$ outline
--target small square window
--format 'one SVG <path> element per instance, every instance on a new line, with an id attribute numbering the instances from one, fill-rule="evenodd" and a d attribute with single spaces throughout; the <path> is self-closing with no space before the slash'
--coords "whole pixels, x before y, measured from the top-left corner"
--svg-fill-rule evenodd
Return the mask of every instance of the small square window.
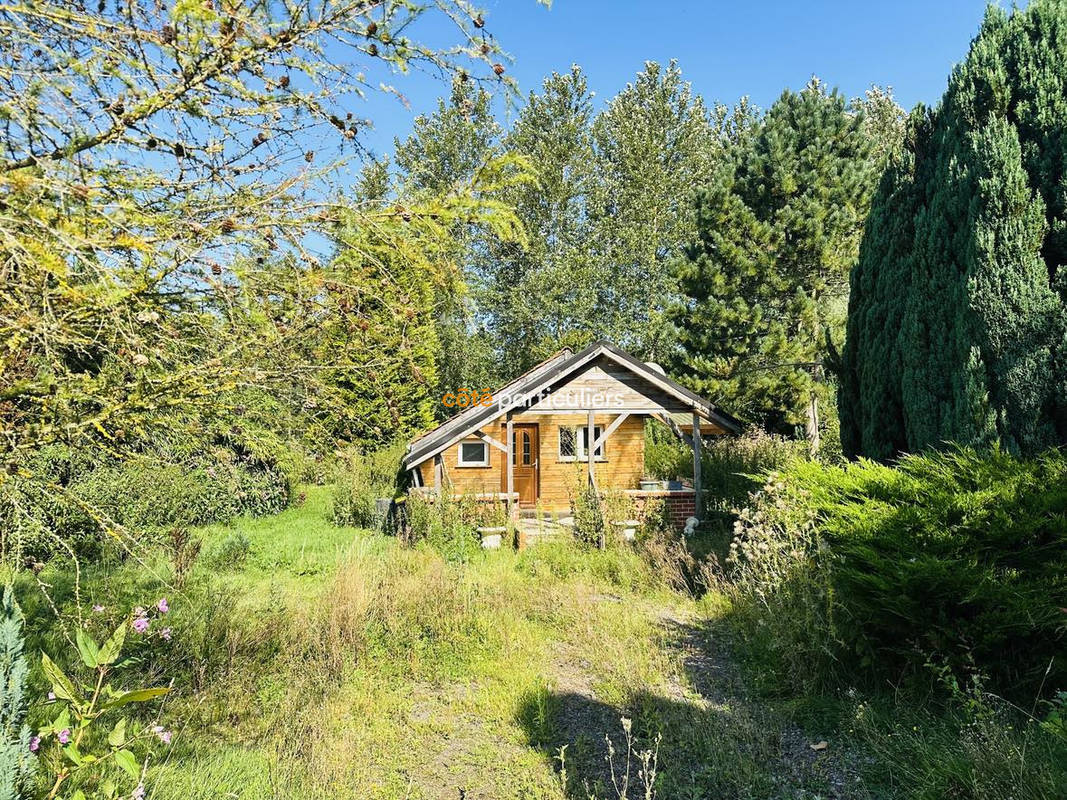
<path id="1" fill-rule="evenodd" d="M 458 466 L 488 466 L 489 462 L 488 457 L 488 446 L 486 442 L 480 441 L 466 441 L 459 444 Z"/>

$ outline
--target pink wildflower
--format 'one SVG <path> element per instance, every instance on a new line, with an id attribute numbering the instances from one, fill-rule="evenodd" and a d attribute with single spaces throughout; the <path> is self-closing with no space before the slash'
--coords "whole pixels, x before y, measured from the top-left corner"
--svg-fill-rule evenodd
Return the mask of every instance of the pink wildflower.
<path id="1" fill-rule="evenodd" d="M 161 726 L 153 726 L 153 733 L 165 744 L 169 745 L 172 737 L 172 733 Z"/>
<path id="2" fill-rule="evenodd" d="M 148 629 L 150 624 L 148 619 L 145 617 L 138 617 L 133 621 L 132 626 L 137 633 L 144 634 Z"/>
<path id="3" fill-rule="evenodd" d="M 64 745 L 70 743 L 71 734 L 70 730 L 65 728 L 58 733 L 57 737 L 59 742 Z"/>
<path id="4" fill-rule="evenodd" d="M 143 784 L 139 784 L 135 789 L 131 795 L 131 800 L 143 800 L 145 796 L 145 787 Z"/>
<path id="5" fill-rule="evenodd" d="M 49 691 L 47 695 L 48 702 L 49 701 L 54 701 L 56 700 L 56 696 L 54 692 L 50 691 Z"/>
<path id="6" fill-rule="evenodd" d="M 167 641 L 171 640 L 172 633 L 171 628 L 165 627 L 160 630 L 160 635 L 163 640 Z"/>
<path id="7" fill-rule="evenodd" d="M 29 744 L 29 749 L 31 753 L 36 753 L 39 749 L 41 740 L 40 736 L 36 736 L 31 737 Z"/>
<path id="8" fill-rule="evenodd" d="M 94 604 L 91 610 L 95 613 L 102 613 L 106 608 L 102 605 L 98 604 Z"/>
<path id="9" fill-rule="evenodd" d="M 157 602 L 157 607 L 158 611 L 162 614 L 166 614 L 169 610 L 169 606 L 167 602 L 166 598 L 162 598 Z"/>

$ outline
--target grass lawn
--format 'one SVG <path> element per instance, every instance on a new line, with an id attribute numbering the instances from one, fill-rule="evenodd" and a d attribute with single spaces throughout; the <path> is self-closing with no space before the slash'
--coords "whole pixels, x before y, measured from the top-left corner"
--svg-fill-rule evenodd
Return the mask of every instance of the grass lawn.
<path id="1" fill-rule="evenodd" d="M 304 503 L 276 516 L 199 529 L 200 553 L 176 591 L 173 560 L 162 556 L 84 573 L 81 602 L 129 603 L 166 591 L 172 599 L 173 642 L 148 666 L 157 682 L 174 678 L 179 689 L 164 711 L 176 734 L 173 745 L 149 775 L 150 797 L 170 800 L 288 798 L 617 798 L 626 764 L 628 748 L 634 750 L 628 797 L 645 797 L 637 773 L 642 751 L 658 751 L 656 786 L 660 798 L 828 796 L 841 780 L 831 755 L 811 751 L 805 738 L 760 704 L 748 700 L 714 631 L 722 605 L 714 595 L 698 601 L 664 587 L 631 550 L 588 551 L 568 542 L 542 545 L 522 552 L 480 552 L 466 564 L 449 563 L 429 548 L 404 548 L 391 538 L 328 523 L 329 490 L 308 486 Z M 42 639 L 32 644 L 55 650 L 61 643 Z"/>

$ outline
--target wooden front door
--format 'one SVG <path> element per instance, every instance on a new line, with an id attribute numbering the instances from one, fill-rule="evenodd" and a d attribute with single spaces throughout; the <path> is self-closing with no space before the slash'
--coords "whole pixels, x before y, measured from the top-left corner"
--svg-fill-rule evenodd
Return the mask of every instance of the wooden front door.
<path id="1" fill-rule="evenodd" d="M 519 505 L 534 505 L 538 499 L 539 489 L 539 428 L 537 423 L 531 424 L 513 424 L 512 456 L 514 489 L 519 495 Z M 506 465 L 501 477 L 503 491 L 507 491 Z"/>

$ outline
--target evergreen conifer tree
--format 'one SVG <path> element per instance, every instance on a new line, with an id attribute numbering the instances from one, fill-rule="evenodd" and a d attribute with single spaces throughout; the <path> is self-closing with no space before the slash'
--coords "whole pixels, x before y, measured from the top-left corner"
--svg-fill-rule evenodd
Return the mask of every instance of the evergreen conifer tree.
<path id="1" fill-rule="evenodd" d="M 741 415 L 770 426 L 804 424 L 814 448 L 818 446 L 819 400 L 826 395 L 823 366 L 827 331 L 841 335 L 847 298 L 848 272 L 853 263 L 876 178 L 876 162 L 862 111 L 854 111 L 839 93 L 815 79 L 800 93 L 786 91 L 752 130 L 738 132 L 726 158 L 696 199 L 698 236 L 677 265 L 686 302 L 674 314 L 682 350 L 674 369 L 696 389 Z"/>
<path id="2" fill-rule="evenodd" d="M 918 108 L 909 121 L 906 147 L 886 172 L 872 207 L 858 263 L 852 274 L 847 340 L 842 357 L 840 408 L 845 453 L 882 459 L 950 442 L 979 445 L 997 442 L 1015 452 L 1032 453 L 1067 439 L 1067 247 L 1067 3 L 1036 0 L 1024 11 L 1007 12 L 991 7 L 965 61 L 955 69 L 940 105 L 933 112 Z"/>
<path id="3" fill-rule="evenodd" d="M 31 732 L 25 721 L 28 703 L 25 693 L 28 664 L 23 651 L 23 618 L 11 587 L 6 587 L 0 600 L 0 800 L 17 800 L 28 797 L 35 768 L 35 758 L 30 750 Z"/>

